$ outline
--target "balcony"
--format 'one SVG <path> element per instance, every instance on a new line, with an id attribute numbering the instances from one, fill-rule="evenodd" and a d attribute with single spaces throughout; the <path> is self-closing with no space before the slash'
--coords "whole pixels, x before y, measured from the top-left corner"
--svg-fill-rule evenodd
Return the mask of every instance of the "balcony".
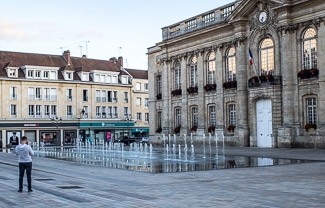
<path id="1" fill-rule="evenodd" d="M 197 93 L 198 91 L 198 87 L 196 86 L 192 87 L 187 88 L 187 92 L 190 94 Z"/>
<path id="2" fill-rule="evenodd" d="M 208 91 L 215 91 L 216 89 L 216 84 L 206 84 L 204 87 L 205 90 Z"/>
<path id="3" fill-rule="evenodd" d="M 248 82 L 248 87 L 250 88 L 266 86 L 275 85 L 281 85 L 281 80 L 282 80 L 281 76 L 266 75 L 262 75 L 260 76 L 255 76 L 249 79 Z"/>
<path id="4" fill-rule="evenodd" d="M 180 89 L 176 89 L 171 92 L 172 96 L 177 96 L 182 95 L 182 90 Z"/>
<path id="5" fill-rule="evenodd" d="M 234 89 L 235 88 L 236 90 L 237 86 L 237 81 L 235 80 L 236 81 L 232 81 L 224 82 L 223 85 L 224 89 Z"/>
<path id="6" fill-rule="evenodd" d="M 298 78 L 302 79 L 317 78 L 318 78 L 319 72 L 320 71 L 316 68 L 314 68 L 307 70 L 303 70 L 299 71 L 297 75 L 298 77 Z"/>

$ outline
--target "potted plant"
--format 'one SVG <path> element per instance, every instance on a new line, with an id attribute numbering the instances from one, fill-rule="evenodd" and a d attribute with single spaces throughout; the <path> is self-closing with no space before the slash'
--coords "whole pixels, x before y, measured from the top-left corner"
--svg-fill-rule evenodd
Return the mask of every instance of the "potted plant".
<path id="1" fill-rule="evenodd" d="M 229 82 L 224 82 L 223 85 L 224 88 L 227 89 L 233 88 L 237 88 L 237 81 L 227 81 Z"/>
<path id="2" fill-rule="evenodd" d="M 162 94 L 160 93 L 156 95 L 157 100 L 163 99 L 162 98 Z"/>

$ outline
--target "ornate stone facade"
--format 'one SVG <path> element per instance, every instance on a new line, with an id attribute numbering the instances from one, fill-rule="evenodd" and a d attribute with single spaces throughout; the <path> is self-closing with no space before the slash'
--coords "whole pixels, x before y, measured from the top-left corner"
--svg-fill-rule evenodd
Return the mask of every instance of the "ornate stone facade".
<path id="1" fill-rule="evenodd" d="M 158 143 L 162 133 L 167 134 L 177 133 L 181 135 L 193 133 L 198 136 L 210 133 L 218 136 L 225 135 L 227 145 L 259 147 L 308 147 L 325 148 L 325 126 L 324 103 L 325 57 L 324 53 L 325 43 L 325 3 L 321 0 L 306 1 L 300 0 L 283 1 L 275 0 L 266 1 L 252 0 L 243 0 L 234 2 L 162 29 L 163 40 L 148 49 L 149 69 L 150 129 L 150 140 Z"/>

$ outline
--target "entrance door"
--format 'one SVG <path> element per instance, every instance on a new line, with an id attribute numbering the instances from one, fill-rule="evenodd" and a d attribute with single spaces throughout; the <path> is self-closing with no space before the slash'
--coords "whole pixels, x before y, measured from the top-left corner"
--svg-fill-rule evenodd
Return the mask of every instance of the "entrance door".
<path id="1" fill-rule="evenodd" d="M 257 123 L 257 147 L 272 147 L 272 107 L 271 100 L 258 100 L 256 104 L 256 111 L 257 119 L 256 117 Z"/>

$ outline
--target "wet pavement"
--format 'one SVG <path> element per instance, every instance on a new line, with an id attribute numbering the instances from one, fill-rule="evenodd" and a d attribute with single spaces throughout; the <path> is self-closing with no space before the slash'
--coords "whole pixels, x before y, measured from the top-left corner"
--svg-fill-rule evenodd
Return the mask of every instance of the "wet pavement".
<path id="1" fill-rule="evenodd" d="M 275 149 L 226 147 L 225 151 L 226 155 L 250 156 L 276 158 L 311 160 L 315 160 L 319 162 L 284 165 L 226 169 L 158 174 L 124 170 L 99 166 L 90 165 L 41 157 L 33 157 L 33 165 L 32 180 L 34 192 L 28 194 L 25 180 L 23 193 L 18 193 L 18 169 L 16 156 L 12 153 L 0 153 L 0 207 L 151 207 L 287 207 L 323 207 L 325 203 L 325 150 L 315 149 Z"/>

